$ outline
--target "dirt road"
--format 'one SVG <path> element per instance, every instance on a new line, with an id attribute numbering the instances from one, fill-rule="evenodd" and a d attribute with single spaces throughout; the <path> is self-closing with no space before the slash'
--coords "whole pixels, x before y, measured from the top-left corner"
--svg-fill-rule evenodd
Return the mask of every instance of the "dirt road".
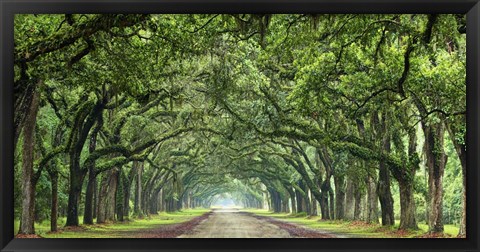
<path id="1" fill-rule="evenodd" d="M 304 237 L 315 238 L 333 238 L 337 236 L 308 229 L 284 222 L 274 221 L 270 218 L 266 218 L 239 211 L 236 209 L 216 209 L 211 213 L 209 217 L 201 222 L 190 231 L 178 237 L 179 238 L 300 238 Z"/>
<path id="2" fill-rule="evenodd" d="M 275 225 L 270 223 L 265 220 L 260 220 L 247 214 L 242 213 L 235 209 L 215 209 L 209 218 L 203 221 L 194 228 L 193 231 L 188 234 L 179 236 L 178 238 L 289 238 L 290 234 L 285 230 L 281 229 Z"/>

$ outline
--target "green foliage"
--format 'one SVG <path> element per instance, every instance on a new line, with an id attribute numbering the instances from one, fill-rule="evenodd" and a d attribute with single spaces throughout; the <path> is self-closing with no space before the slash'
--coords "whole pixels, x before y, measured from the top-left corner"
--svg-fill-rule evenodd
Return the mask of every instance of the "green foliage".
<path id="1" fill-rule="evenodd" d="M 37 119 L 38 142 L 35 146 L 35 165 L 53 151 L 55 156 L 35 171 L 42 171 L 36 189 L 36 217 L 39 222 L 49 218 L 51 179 L 47 167 L 59 172 L 59 216 L 65 216 L 69 194 L 72 150 L 80 143 L 80 168 L 88 179 L 87 170 L 92 167 L 98 182 L 104 173 L 113 169 L 123 170 L 121 184 L 117 189 L 117 208 L 123 207 L 123 189 L 134 195 L 138 167 L 142 167 L 140 182 L 145 203 L 155 212 L 152 201 L 161 198 L 163 206 L 182 205 L 188 201 L 207 206 L 220 197 L 232 197 L 237 203 L 263 205 L 275 192 L 285 204 L 298 189 L 298 181 L 307 182 L 306 193 L 317 200 L 324 189 L 320 186 L 326 179 L 345 178 L 355 182 L 358 190 L 366 190 L 366 177 L 376 178 L 380 164 L 385 163 L 392 178 L 395 218 L 400 215 L 398 182 L 413 183 L 417 220 L 426 219 L 429 191 L 425 169 L 424 126 L 446 124 L 444 147 L 435 149 L 437 154 L 445 151 L 448 156 L 444 179 L 444 223 L 459 225 L 462 212 L 462 166 L 457 149 L 465 147 L 466 75 L 466 37 L 457 30 L 459 16 L 439 15 L 429 31 L 431 15 L 302 15 L 206 14 L 184 15 L 164 14 L 150 15 L 15 15 L 15 65 L 16 97 L 28 96 L 26 83 L 44 80 L 44 85 L 34 92 L 40 92 L 41 103 Z M 21 195 L 22 140 L 17 142 L 15 158 L 15 195 Z M 20 215 L 21 201 L 16 196 L 15 214 Z M 81 192 L 86 193 L 86 182 L 83 178 Z M 85 144 L 79 141 L 80 136 L 87 136 Z M 332 223 L 343 230 L 344 224 Z M 81 199 L 79 209 L 86 208 Z M 374 229 L 360 231 L 377 233 Z M 93 137 L 96 133 L 96 143 L 93 147 Z M 385 148 L 385 138 L 391 148 Z M 302 212 L 291 218 L 302 217 Z"/>

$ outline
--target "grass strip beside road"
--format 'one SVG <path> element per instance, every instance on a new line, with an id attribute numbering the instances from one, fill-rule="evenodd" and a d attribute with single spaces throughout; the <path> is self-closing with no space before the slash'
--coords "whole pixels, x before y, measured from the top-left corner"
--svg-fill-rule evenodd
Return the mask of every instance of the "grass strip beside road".
<path id="1" fill-rule="evenodd" d="M 420 230 L 398 231 L 399 221 L 392 227 L 384 227 L 379 224 L 370 224 L 360 221 L 327 220 L 323 220 L 318 216 L 308 217 L 303 213 L 296 214 L 282 213 L 275 213 L 262 209 L 243 209 L 243 211 L 255 214 L 261 216 L 271 217 L 276 219 L 306 227 L 325 231 L 342 236 L 354 238 L 414 238 L 424 235 L 428 230 L 428 226 L 422 223 L 418 225 Z M 455 238 L 458 233 L 459 228 L 453 225 L 445 225 L 445 237 L 451 237 Z"/>
<path id="2" fill-rule="evenodd" d="M 129 221 L 102 224 L 86 225 L 82 225 L 78 227 L 59 227 L 59 232 L 49 232 L 50 226 L 49 222 L 45 221 L 41 223 L 36 223 L 35 228 L 38 235 L 45 238 L 132 238 L 132 234 L 145 232 L 150 230 L 167 226 L 186 222 L 210 212 L 210 209 L 185 209 L 184 210 L 170 213 L 162 212 L 156 215 L 152 215 L 141 219 L 133 219 Z M 18 226 L 16 226 L 16 233 L 18 230 Z"/>

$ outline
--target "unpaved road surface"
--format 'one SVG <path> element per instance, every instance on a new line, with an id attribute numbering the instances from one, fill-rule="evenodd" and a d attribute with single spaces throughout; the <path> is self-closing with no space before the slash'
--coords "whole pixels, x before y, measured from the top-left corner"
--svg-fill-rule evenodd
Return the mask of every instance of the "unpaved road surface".
<path id="1" fill-rule="evenodd" d="M 263 217 L 233 209 L 215 209 L 208 218 L 203 220 L 191 230 L 177 237 L 180 238 L 335 238 L 339 236 L 327 232 L 305 228 L 293 224 L 280 221 L 267 217 Z"/>
<path id="2" fill-rule="evenodd" d="M 269 221 L 258 219 L 245 213 L 240 212 L 235 209 L 215 209 L 209 217 L 200 223 L 188 234 L 179 236 L 178 238 L 291 238 L 290 234 L 285 230 L 281 229 L 277 226 L 268 222 Z"/>

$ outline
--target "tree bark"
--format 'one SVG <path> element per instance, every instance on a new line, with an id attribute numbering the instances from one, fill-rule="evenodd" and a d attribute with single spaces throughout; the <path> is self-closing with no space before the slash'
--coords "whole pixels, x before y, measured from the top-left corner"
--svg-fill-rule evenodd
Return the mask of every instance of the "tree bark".
<path id="1" fill-rule="evenodd" d="M 92 215 L 93 219 L 97 218 L 98 206 L 98 184 L 97 180 L 94 184 L 94 189 L 93 200 L 93 204 Z"/>
<path id="2" fill-rule="evenodd" d="M 117 187 L 115 199 L 116 219 L 118 221 L 123 222 L 125 213 L 124 212 L 124 202 L 125 204 L 124 197 L 124 187 L 123 174 L 122 176 L 123 171 L 120 167 L 118 172 L 117 179 Z"/>
<path id="3" fill-rule="evenodd" d="M 358 185 L 357 185 L 355 186 L 354 187 L 354 211 L 353 220 L 360 220 L 361 218 L 361 203 L 362 193 Z"/>
<path id="4" fill-rule="evenodd" d="M 303 205 L 302 203 L 303 197 L 299 190 L 297 190 L 295 191 L 296 199 L 296 206 L 297 204 L 296 208 L 297 212 L 304 212 L 305 210 L 303 209 Z M 292 202 L 293 204 L 293 201 Z"/>
<path id="5" fill-rule="evenodd" d="M 86 193 L 85 198 L 84 216 L 83 221 L 84 224 L 93 224 L 94 200 L 94 194 L 96 186 L 96 179 L 97 175 L 95 171 L 95 162 L 94 162 L 85 169 L 88 169 L 88 180 Z M 100 113 L 97 120 L 97 125 L 93 131 L 90 137 L 89 149 L 89 153 L 93 153 L 96 149 L 97 141 L 97 136 L 103 124 L 102 114 Z"/>
<path id="6" fill-rule="evenodd" d="M 119 173 L 118 168 L 115 168 L 110 171 L 110 176 L 107 194 L 106 216 L 106 220 L 111 222 L 115 222 L 116 199 L 118 184 L 118 177 Z"/>
<path id="7" fill-rule="evenodd" d="M 401 214 L 400 225 L 399 229 L 409 229 L 418 230 L 415 214 L 416 207 L 415 206 L 413 181 L 415 172 L 418 168 L 419 159 L 418 155 L 416 151 L 417 143 L 416 132 L 412 130 L 413 131 L 408 132 L 409 137 L 408 156 L 411 163 L 409 167 L 404 167 L 405 171 L 397 178 L 400 190 L 400 200 Z"/>
<path id="8" fill-rule="evenodd" d="M 319 203 L 320 204 L 321 212 L 321 218 L 322 220 L 326 220 L 331 219 L 330 212 L 328 197 L 329 183 L 325 183 L 325 180 L 322 184 L 321 193 L 321 199 Z"/>
<path id="9" fill-rule="evenodd" d="M 377 190 L 380 203 L 381 207 L 382 223 L 383 226 L 392 226 L 395 224 L 394 215 L 394 209 L 393 205 L 394 203 L 391 191 L 390 172 L 386 163 L 381 161 L 379 165 L 379 178 L 377 186 Z M 383 142 L 383 147 L 386 152 L 390 152 L 390 138 L 386 136 Z"/>
<path id="10" fill-rule="evenodd" d="M 102 112 L 104 108 L 104 104 L 108 101 L 105 100 L 96 102 L 93 106 L 91 111 L 86 111 L 82 113 L 78 114 L 78 116 L 75 120 L 77 125 L 73 130 L 72 128 L 74 139 L 69 151 L 70 161 L 70 165 L 69 169 L 70 173 L 70 183 L 68 205 L 66 226 L 79 226 L 78 213 L 78 207 L 84 179 L 88 169 L 83 169 L 80 165 L 80 158 L 83 147 L 88 137 L 90 131 L 98 117 Z"/>
<path id="11" fill-rule="evenodd" d="M 399 229 L 412 229 L 417 230 L 418 228 L 415 216 L 415 207 L 413 185 L 413 181 L 399 181 L 400 195 L 401 216 L 400 221 L 400 225 Z"/>
<path id="12" fill-rule="evenodd" d="M 334 192 L 332 188 L 331 187 L 328 193 L 329 193 L 329 197 L 330 203 L 329 201 L 330 206 L 329 204 L 330 209 L 329 210 L 330 214 L 330 218 L 333 219 L 337 218 L 335 216 L 335 200 L 334 196 L 335 198 Z"/>
<path id="13" fill-rule="evenodd" d="M 355 195 L 354 190 L 355 192 L 353 180 L 349 178 L 347 178 L 346 192 L 345 199 L 345 219 L 348 220 L 352 220 L 354 219 L 355 199 Z"/>
<path id="14" fill-rule="evenodd" d="M 94 195 L 96 180 L 96 175 L 92 168 L 89 172 L 89 177 L 86 192 L 84 213 L 83 224 L 93 224 L 94 201 Z"/>
<path id="15" fill-rule="evenodd" d="M 308 189 L 305 183 L 301 180 L 298 183 L 299 188 L 302 190 L 303 190 L 304 194 L 300 194 L 300 202 L 301 208 L 303 212 L 307 213 L 307 215 L 311 215 L 310 200 L 308 196 L 309 196 L 308 193 L 309 195 Z"/>
<path id="16" fill-rule="evenodd" d="M 297 213 L 296 198 L 296 193 L 295 193 L 293 188 L 286 186 L 288 192 L 290 196 L 291 204 L 291 213 L 293 214 Z M 260 204 L 256 207 L 258 208 L 261 208 Z M 261 202 L 257 202 L 259 203 Z"/>
<path id="17" fill-rule="evenodd" d="M 36 119 L 39 107 L 40 99 L 38 91 L 35 90 L 27 112 L 24 125 L 23 132 L 22 168 L 22 211 L 19 234 L 35 234 L 34 223 L 35 193 L 36 180 L 33 168 L 34 162 L 34 155 Z"/>
<path id="18" fill-rule="evenodd" d="M 109 180 L 110 179 L 108 174 L 107 172 L 103 174 L 99 190 L 98 197 L 97 223 L 99 224 L 107 222 L 106 221 L 106 213 L 107 195 Z"/>
<path id="19" fill-rule="evenodd" d="M 74 168 L 76 169 L 71 170 L 70 179 L 70 185 L 68 202 L 67 215 L 67 219 L 66 226 L 79 226 L 78 213 L 78 207 L 81 194 L 82 187 L 85 174 L 85 172 L 79 168 Z M 73 160 L 70 165 L 75 165 L 74 162 L 80 162 L 77 160 Z"/>
<path id="20" fill-rule="evenodd" d="M 130 194 L 131 184 L 129 183 L 125 183 L 123 187 L 123 200 L 124 200 L 123 204 L 124 208 L 123 213 L 124 211 L 124 215 L 128 221 L 129 218 L 130 212 Z"/>
<path id="21" fill-rule="evenodd" d="M 413 185 L 414 177 L 416 170 L 418 170 L 420 159 L 416 150 L 417 146 L 417 138 L 415 130 L 410 130 L 408 133 L 409 138 L 408 143 L 408 163 L 405 163 L 402 171 L 396 172 L 392 172 L 395 178 L 398 182 L 400 191 L 400 213 L 401 211 L 400 225 L 399 229 L 404 230 L 409 229 L 418 230 L 417 222 L 415 216 L 415 212 L 414 189 Z"/>
<path id="22" fill-rule="evenodd" d="M 325 220 L 328 219 L 332 219 L 334 216 L 334 203 L 332 199 L 333 194 L 330 195 L 330 203 L 329 200 L 329 196 L 331 188 L 330 180 L 333 174 L 332 160 L 331 160 L 330 156 L 326 147 L 318 148 L 316 154 L 317 160 L 321 161 L 325 170 L 325 178 L 320 184 L 320 199 L 318 200 L 320 205 L 322 216 L 321 218 Z M 321 176 L 317 177 L 321 179 Z"/>
<path id="23" fill-rule="evenodd" d="M 390 179 L 386 177 L 389 176 L 388 169 L 381 168 L 379 172 L 379 179 L 377 189 L 379 193 L 379 199 L 381 207 L 382 223 L 383 226 L 392 226 L 395 224 L 394 215 L 394 209 L 393 205 L 394 203 L 390 188 Z"/>
<path id="24" fill-rule="evenodd" d="M 369 223 L 379 223 L 378 214 L 378 198 L 376 190 L 376 184 L 375 180 L 372 176 L 368 176 L 367 179 L 367 207 L 366 212 L 367 210 L 366 222 Z"/>
<path id="25" fill-rule="evenodd" d="M 143 217 L 142 204 L 142 179 L 143 167 L 143 163 L 141 163 L 136 166 L 137 170 L 137 173 L 135 181 L 135 190 L 134 209 L 134 214 L 138 217 Z"/>
<path id="26" fill-rule="evenodd" d="M 27 118 L 32 111 L 32 102 L 36 93 L 37 87 L 42 82 L 36 82 L 32 80 L 24 73 L 20 80 L 19 80 L 14 84 L 21 89 L 14 93 L 15 97 L 14 98 L 14 146 L 17 146 L 18 140 L 23 129 L 26 123 Z M 26 64 L 25 69 L 26 71 Z"/>
<path id="27" fill-rule="evenodd" d="M 51 178 L 52 187 L 51 190 L 51 198 L 52 196 L 51 205 L 51 212 L 50 216 L 51 232 L 56 232 L 57 230 L 58 207 L 58 172 L 56 171 L 50 176 Z"/>
<path id="28" fill-rule="evenodd" d="M 335 219 L 340 220 L 345 218 L 345 180 L 344 176 L 334 175 L 335 193 Z"/>
<path id="29" fill-rule="evenodd" d="M 58 179 L 59 175 L 57 160 L 52 160 L 50 164 L 47 168 L 48 173 L 50 178 L 52 187 L 51 190 L 51 209 L 50 218 L 51 232 L 56 232 L 58 228 L 57 220 L 58 218 L 58 183 L 59 183 Z M 62 141 L 63 136 L 65 132 L 62 126 L 58 126 L 55 133 L 54 137 L 52 141 L 53 145 L 52 147 L 56 148 L 60 146 Z"/>
<path id="30" fill-rule="evenodd" d="M 312 194 L 310 197 L 310 202 L 311 214 L 309 215 L 314 216 L 318 216 L 317 204 L 317 200 L 313 196 Z"/>
<path id="31" fill-rule="evenodd" d="M 425 150 L 427 158 L 428 177 L 430 206 L 429 223 L 429 232 L 436 233 L 443 233 L 444 229 L 443 218 L 443 178 L 447 157 L 444 151 L 444 137 L 445 129 L 444 124 L 442 122 L 432 125 L 423 125 L 424 131 L 426 137 L 425 142 Z"/>

